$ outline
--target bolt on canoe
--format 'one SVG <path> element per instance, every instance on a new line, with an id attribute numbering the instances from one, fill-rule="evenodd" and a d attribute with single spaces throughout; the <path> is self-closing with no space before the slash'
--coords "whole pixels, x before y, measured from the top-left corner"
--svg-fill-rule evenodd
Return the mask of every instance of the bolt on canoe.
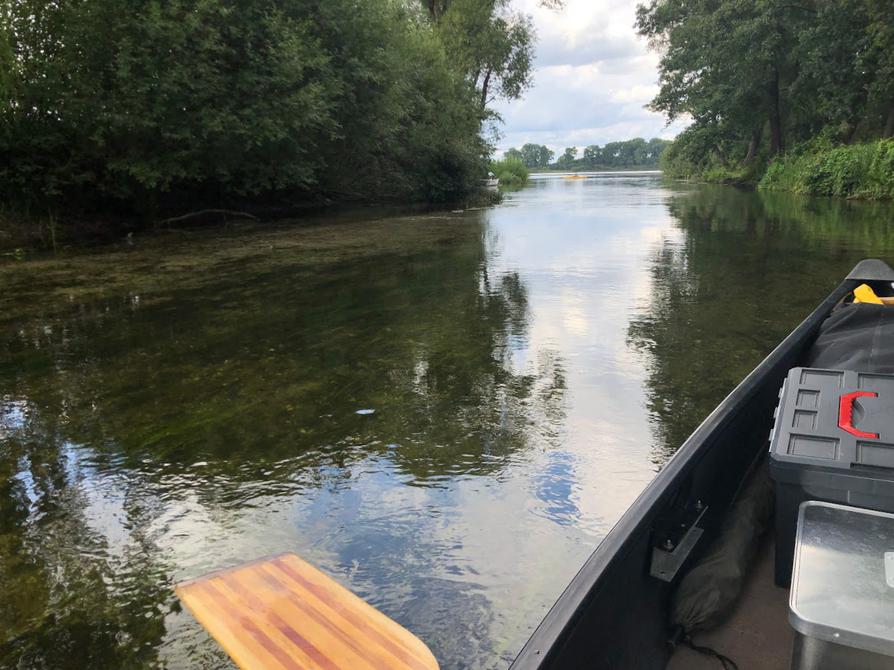
<path id="1" fill-rule="evenodd" d="M 791 557 L 773 543 L 773 487 L 767 465 L 768 440 L 784 380 L 790 385 L 824 336 L 823 353 L 841 357 L 841 343 L 824 330 L 849 303 L 870 303 L 869 309 L 886 310 L 889 358 L 878 354 L 881 316 L 859 332 L 872 338 L 867 352 L 844 350 L 845 371 L 835 372 L 842 379 L 864 369 L 873 357 L 881 368 L 869 372 L 894 374 L 894 271 L 884 261 L 862 260 L 829 296 L 752 371 L 689 437 L 598 546 L 518 654 L 509 670 L 591 669 L 596 670 L 760 669 L 894 668 L 894 624 L 888 660 L 874 652 L 887 650 L 884 640 L 871 639 L 866 650 L 819 642 L 801 634 L 818 627 L 788 611 Z M 257 670 L 286 667 L 337 670 L 364 668 L 436 670 L 439 663 L 415 636 L 292 553 L 256 561 L 178 585 L 176 593 L 242 669 Z M 775 527 L 798 526 L 798 543 L 807 532 L 806 515 L 861 514 L 861 509 L 833 505 L 806 513 L 803 490 L 789 499 L 785 512 L 776 501 Z M 876 434 L 858 430 L 868 410 L 857 413 L 853 405 L 872 391 L 843 393 L 838 427 L 856 436 Z M 871 524 L 889 523 L 894 532 L 894 515 L 868 511 Z M 890 553 L 890 590 L 894 595 L 894 541 Z M 894 461 L 884 475 L 894 481 Z M 796 566 L 803 558 L 792 545 Z"/>

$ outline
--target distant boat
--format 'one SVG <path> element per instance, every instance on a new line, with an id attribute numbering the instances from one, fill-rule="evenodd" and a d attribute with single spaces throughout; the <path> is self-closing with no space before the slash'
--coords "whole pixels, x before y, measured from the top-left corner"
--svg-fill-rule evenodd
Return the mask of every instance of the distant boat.
<path id="1" fill-rule="evenodd" d="M 563 179 L 570 180 L 583 180 L 587 178 L 585 175 L 573 174 L 569 175 L 565 175 L 564 174 Z"/>
<path id="2" fill-rule="evenodd" d="M 491 174 L 485 179 L 481 179 L 481 184 L 484 188 L 491 189 L 496 189 L 499 185 L 499 179 Z"/>

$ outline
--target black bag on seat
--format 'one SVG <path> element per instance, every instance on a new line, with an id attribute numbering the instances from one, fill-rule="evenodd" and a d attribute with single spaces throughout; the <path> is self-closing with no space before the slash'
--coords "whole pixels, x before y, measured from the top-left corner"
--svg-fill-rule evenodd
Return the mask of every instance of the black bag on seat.
<path id="1" fill-rule="evenodd" d="M 866 303 L 853 303 L 838 307 L 821 325 L 819 333 L 807 357 L 804 367 L 846 370 L 862 372 L 894 374 L 894 305 L 882 305 Z"/>

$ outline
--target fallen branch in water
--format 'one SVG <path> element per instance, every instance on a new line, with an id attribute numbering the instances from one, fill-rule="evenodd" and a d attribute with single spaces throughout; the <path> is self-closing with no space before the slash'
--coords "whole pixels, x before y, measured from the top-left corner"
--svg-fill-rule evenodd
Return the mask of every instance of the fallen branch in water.
<path id="1" fill-rule="evenodd" d="M 213 214 L 258 220 L 258 217 L 246 212 L 222 209 L 205 209 L 161 220 L 157 223 L 164 224 L 169 224 L 176 223 L 191 219 Z"/>

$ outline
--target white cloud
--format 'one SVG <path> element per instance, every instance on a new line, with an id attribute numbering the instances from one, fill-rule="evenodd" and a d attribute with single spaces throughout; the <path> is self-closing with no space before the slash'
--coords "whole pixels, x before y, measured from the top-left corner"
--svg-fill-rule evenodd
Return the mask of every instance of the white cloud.
<path id="1" fill-rule="evenodd" d="M 514 8 L 532 15 L 538 36 L 533 85 L 522 100 L 499 104 L 498 111 L 504 120 L 497 153 L 526 142 L 544 143 L 558 153 L 566 146 L 583 146 L 639 137 L 673 138 L 686 124 L 677 123 L 667 128 L 663 115 L 646 110 L 645 106 L 657 91 L 657 54 L 649 51 L 645 41 L 637 36 L 633 27 L 637 0 L 567 0 L 564 10 L 554 11 L 540 7 L 537 0 L 516 0 Z"/>
<path id="2" fill-rule="evenodd" d="M 641 105 L 645 105 L 656 95 L 659 90 L 658 85 L 646 85 L 638 84 L 627 88 L 617 89 L 610 92 L 610 98 L 612 102 L 627 103 L 637 103 Z"/>

